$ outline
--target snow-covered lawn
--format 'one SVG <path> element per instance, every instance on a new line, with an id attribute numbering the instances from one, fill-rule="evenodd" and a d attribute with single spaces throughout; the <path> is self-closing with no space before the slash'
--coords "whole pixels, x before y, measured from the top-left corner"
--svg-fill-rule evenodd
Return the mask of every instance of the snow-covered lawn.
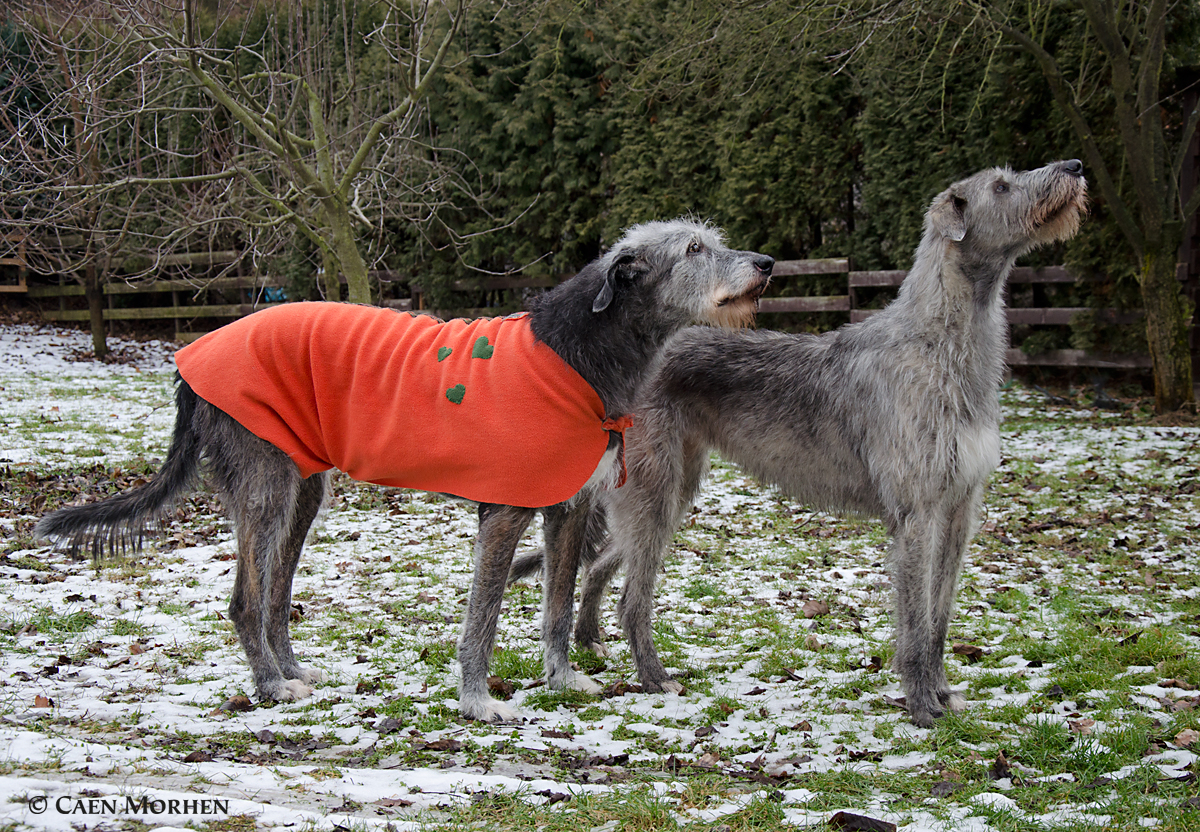
<path id="1" fill-rule="evenodd" d="M 891 616 L 885 535 L 877 521 L 835 519 L 798 506 L 720 463 L 674 547 L 657 599 L 656 632 L 660 653 L 688 689 L 681 696 L 643 694 L 608 606 L 611 658 L 574 657 L 607 691 L 603 697 L 549 691 L 538 683 L 540 589 L 518 584 L 506 596 L 493 671 L 510 683 L 524 723 L 495 726 L 464 722 L 456 714 L 454 644 L 470 578 L 474 512 L 465 504 L 340 480 L 297 574 L 293 639 L 303 658 L 328 676 L 308 701 L 235 711 L 218 709 L 232 695 L 253 693 L 247 667 L 225 614 L 234 568 L 232 534 L 211 495 L 200 493 L 177 510 L 155 546 L 100 569 L 34 543 L 31 524 L 47 507 L 136 483 L 164 455 L 173 419 L 171 345 L 117 341 L 120 364 L 77 359 L 89 346 L 82 332 L 11 324 L 0 328 L 0 529 L 0 828 L 153 828 L 429 828 L 742 830 L 811 825 L 874 829 L 856 815 L 908 830 L 1200 829 L 1197 692 L 1200 681 L 1200 429 L 1151 426 L 1143 416 L 1045 406 L 1041 394 L 1013 385 L 1005 391 L 1004 463 L 993 476 L 982 526 L 963 576 L 948 661 L 952 681 L 970 700 L 970 710 L 930 730 L 913 728 L 896 702 L 903 694 L 889 665 Z"/>

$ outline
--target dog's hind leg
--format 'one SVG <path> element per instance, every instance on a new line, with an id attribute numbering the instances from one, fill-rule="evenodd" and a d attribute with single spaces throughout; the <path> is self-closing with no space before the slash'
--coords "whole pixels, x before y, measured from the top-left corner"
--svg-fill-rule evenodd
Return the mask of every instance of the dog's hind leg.
<path id="1" fill-rule="evenodd" d="M 235 525 L 238 548 L 237 570 L 229 608 L 230 618 L 249 663 L 258 696 L 264 700 L 287 701 L 308 696 L 312 690 L 301 680 L 284 678 L 272 648 L 267 625 L 274 584 L 282 561 L 302 479 L 296 466 L 284 452 L 256 436 L 216 408 L 204 402 L 197 409 L 196 419 L 203 442 L 209 476 Z"/>
<path id="2" fill-rule="evenodd" d="M 489 664 L 493 648 L 499 614 L 515 549 L 534 514 L 534 509 L 481 503 L 479 510 L 479 531 L 475 546 L 475 567 L 465 618 L 457 652 L 462 674 L 459 686 L 459 709 L 464 717 L 489 722 L 516 720 L 518 716 L 513 709 L 491 697 L 487 682 Z"/>
<path id="3" fill-rule="evenodd" d="M 620 559 L 608 545 L 607 512 L 604 502 L 596 500 L 588 513 L 582 561 L 584 566 L 579 613 L 574 630 L 574 639 L 577 644 L 601 657 L 609 657 L 609 652 L 603 643 L 599 620 L 601 602 L 612 578 L 621 565 Z"/>
<path id="4" fill-rule="evenodd" d="M 290 521 L 299 474 L 295 472 L 294 482 L 278 484 L 267 493 L 259 495 L 252 505 L 243 505 L 235 514 L 238 544 L 237 570 L 229 609 L 229 614 L 250 666 L 258 695 L 262 700 L 287 701 L 308 696 L 312 689 L 300 681 L 285 679 L 270 647 L 266 625 L 273 584 Z"/>
<path id="5" fill-rule="evenodd" d="M 570 665 L 569 655 L 575 583 L 583 553 L 590 543 L 588 532 L 593 505 L 590 495 L 582 492 L 570 506 L 560 505 L 545 509 L 545 561 L 543 591 L 542 637 L 547 686 L 551 689 L 573 689 L 595 694 L 602 689 L 585 675 L 576 672 Z"/>
<path id="6" fill-rule="evenodd" d="M 289 532 L 269 585 L 270 589 L 266 611 L 266 638 L 268 647 L 273 654 L 283 677 L 310 685 L 324 679 L 322 671 L 300 665 L 293 654 L 289 636 L 289 627 L 293 579 L 310 526 L 319 512 L 325 497 L 327 473 L 317 473 L 301 481 L 298 488 Z"/>
<path id="7" fill-rule="evenodd" d="M 574 630 L 574 639 L 577 644 L 601 657 L 608 657 L 610 652 L 603 642 L 599 620 L 601 604 L 612 578 L 621 567 L 623 562 L 620 552 L 609 546 L 603 550 L 599 558 L 585 571 L 582 583 L 579 611 Z"/>

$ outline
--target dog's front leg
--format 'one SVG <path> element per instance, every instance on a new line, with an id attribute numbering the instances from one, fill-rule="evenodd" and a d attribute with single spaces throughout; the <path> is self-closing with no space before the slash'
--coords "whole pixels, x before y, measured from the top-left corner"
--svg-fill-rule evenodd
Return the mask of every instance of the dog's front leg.
<path id="1" fill-rule="evenodd" d="M 490 722 L 516 720 L 517 715 L 514 710 L 491 697 L 487 683 L 489 664 L 493 649 L 498 618 L 513 556 L 520 539 L 535 513 L 532 509 L 481 503 L 479 510 L 479 531 L 475 546 L 474 575 L 457 654 L 461 669 L 459 692 L 459 709 L 464 717 Z"/>
<path id="2" fill-rule="evenodd" d="M 939 557 L 933 567 L 931 596 L 932 608 L 932 635 L 927 663 L 935 671 L 938 699 L 950 711 L 963 711 L 967 704 L 962 694 L 951 690 L 946 679 L 944 652 L 949 625 L 953 612 L 957 584 L 968 544 L 975 531 L 982 501 L 983 482 L 971 487 L 966 496 L 946 507 L 946 531 Z"/>
<path id="3" fill-rule="evenodd" d="M 590 515 L 594 507 L 591 493 L 580 493 L 570 506 L 560 505 L 545 509 L 545 560 L 543 592 L 543 614 L 542 635 L 547 686 L 551 689 L 573 689 L 595 694 L 600 692 L 600 686 L 584 675 L 576 672 L 570 665 L 569 654 L 576 578 L 585 547 L 594 545 L 588 534 Z"/>
<path id="4" fill-rule="evenodd" d="M 946 687 L 941 642 L 935 644 L 932 591 L 932 578 L 946 528 L 927 512 L 908 511 L 896 524 L 890 524 L 893 538 L 890 556 L 890 572 L 895 591 L 895 654 L 892 667 L 899 675 L 906 694 L 907 708 L 913 723 L 920 727 L 931 727 L 935 719 L 943 715 L 944 711 L 938 689 Z M 930 661 L 936 652 L 937 661 Z"/>

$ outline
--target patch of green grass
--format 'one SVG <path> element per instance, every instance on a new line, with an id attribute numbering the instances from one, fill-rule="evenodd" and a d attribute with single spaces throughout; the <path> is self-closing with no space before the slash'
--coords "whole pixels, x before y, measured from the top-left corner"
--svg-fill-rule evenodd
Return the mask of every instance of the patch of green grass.
<path id="1" fill-rule="evenodd" d="M 1015 614 L 1025 611 L 1030 607 L 1030 599 L 1019 589 L 1012 588 L 992 595 L 989 600 L 993 607 L 1001 612 Z"/>
<path id="2" fill-rule="evenodd" d="M 595 675 L 608 669 L 608 660 L 587 649 L 573 645 L 570 651 L 570 658 L 582 673 L 590 675 Z"/>
<path id="3" fill-rule="evenodd" d="M 990 672 L 985 672 L 970 677 L 968 690 L 977 694 L 990 689 L 1001 689 L 1007 693 L 1029 692 L 1029 685 L 1020 675 L 1012 673 Z"/>
<path id="4" fill-rule="evenodd" d="M 212 821 L 204 821 L 198 824 L 199 828 L 213 832 L 254 832 L 258 827 L 258 822 L 255 816 L 247 814 L 239 814 Z"/>
<path id="5" fill-rule="evenodd" d="M 53 567 L 30 555 L 23 555 L 15 558 L 10 558 L 6 560 L 6 565 L 16 569 L 36 571 L 53 571 Z"/>
<path id="6" fill-rule="evenodd" d="M 994 723 L 981 719 L 969 710 L 961 713 L 949 712 L 937 721 L 932 731 L 934 741 L 937 747 L 951 750 L 952 754 L 960 750 L 962 745 L 980 746 L 995 742 L 1000 736 L 1000 731 Z"/>
<path id="7" fill-rule="evenodd" d="M 111 633 L 116 636 L 132 636 L 139 637 L 147 635 L 152 631 L 143 623 L 123 618 L 117 618 L 110 621 Z"/>
<path id="8" fill-rule="evenodd" d="M 716 584 L 708 580 L 702 579 L 695 579 L 685 586 L 683 592 L 683 596 L 691 600 L 712 599 L 722 599 L 726 594 L 723 588 Z"/>
<path id="9" fill-rule="evenodd" d="M 84 610 L 69 612 L 58 613 L 48 608 L 43 608 L 24 620 L 14 620 L 6 629 L 13 633 L 25 628 L 30 628 L 43 633 L 64 633 L 75 634 L 84 632 L 97 624 L 99 620 L 92 612 Z"/>
<path id="10" fill-rule="evenodd" d="M 543 686 L 530 693 L 525 700 L 525 707 L 545 711 L 556 711 L 560 706 L 572 710 L 578 710 L 597 702 L 598 696 L 581 691 L 573 690 L 551 690 Z"/>
<path id="11" fill-rule="evenodd" d="M 421 645 L 418 649 L 418 659 L 432 670 L 441 672 L 447 670 L 451 661 L 456 657 L 456 643 L 452 641 L 436 641 Z"/>
<path id="12" fill-rule="evenodd" d="M 539 678 L 542 672 L 542 661 L 540 653 L 522 652 L 506 648 L 497 648 L 494 653 L 491 664 L 491 673 L 505 679 L 534 679 Z"/>

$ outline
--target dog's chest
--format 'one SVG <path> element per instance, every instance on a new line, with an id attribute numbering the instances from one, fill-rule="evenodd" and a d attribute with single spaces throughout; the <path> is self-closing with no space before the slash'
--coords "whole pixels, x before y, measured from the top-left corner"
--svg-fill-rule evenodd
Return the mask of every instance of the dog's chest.
<path id="1" fill-rule="evenodd" d="M 993 425 L 976 422 L 962 427 L 957 434 L 956 441 L 955 467 L 958 479 L 971 483 L 984 481 L 1001 462 L 999 434 L 998 429 Z"/>

